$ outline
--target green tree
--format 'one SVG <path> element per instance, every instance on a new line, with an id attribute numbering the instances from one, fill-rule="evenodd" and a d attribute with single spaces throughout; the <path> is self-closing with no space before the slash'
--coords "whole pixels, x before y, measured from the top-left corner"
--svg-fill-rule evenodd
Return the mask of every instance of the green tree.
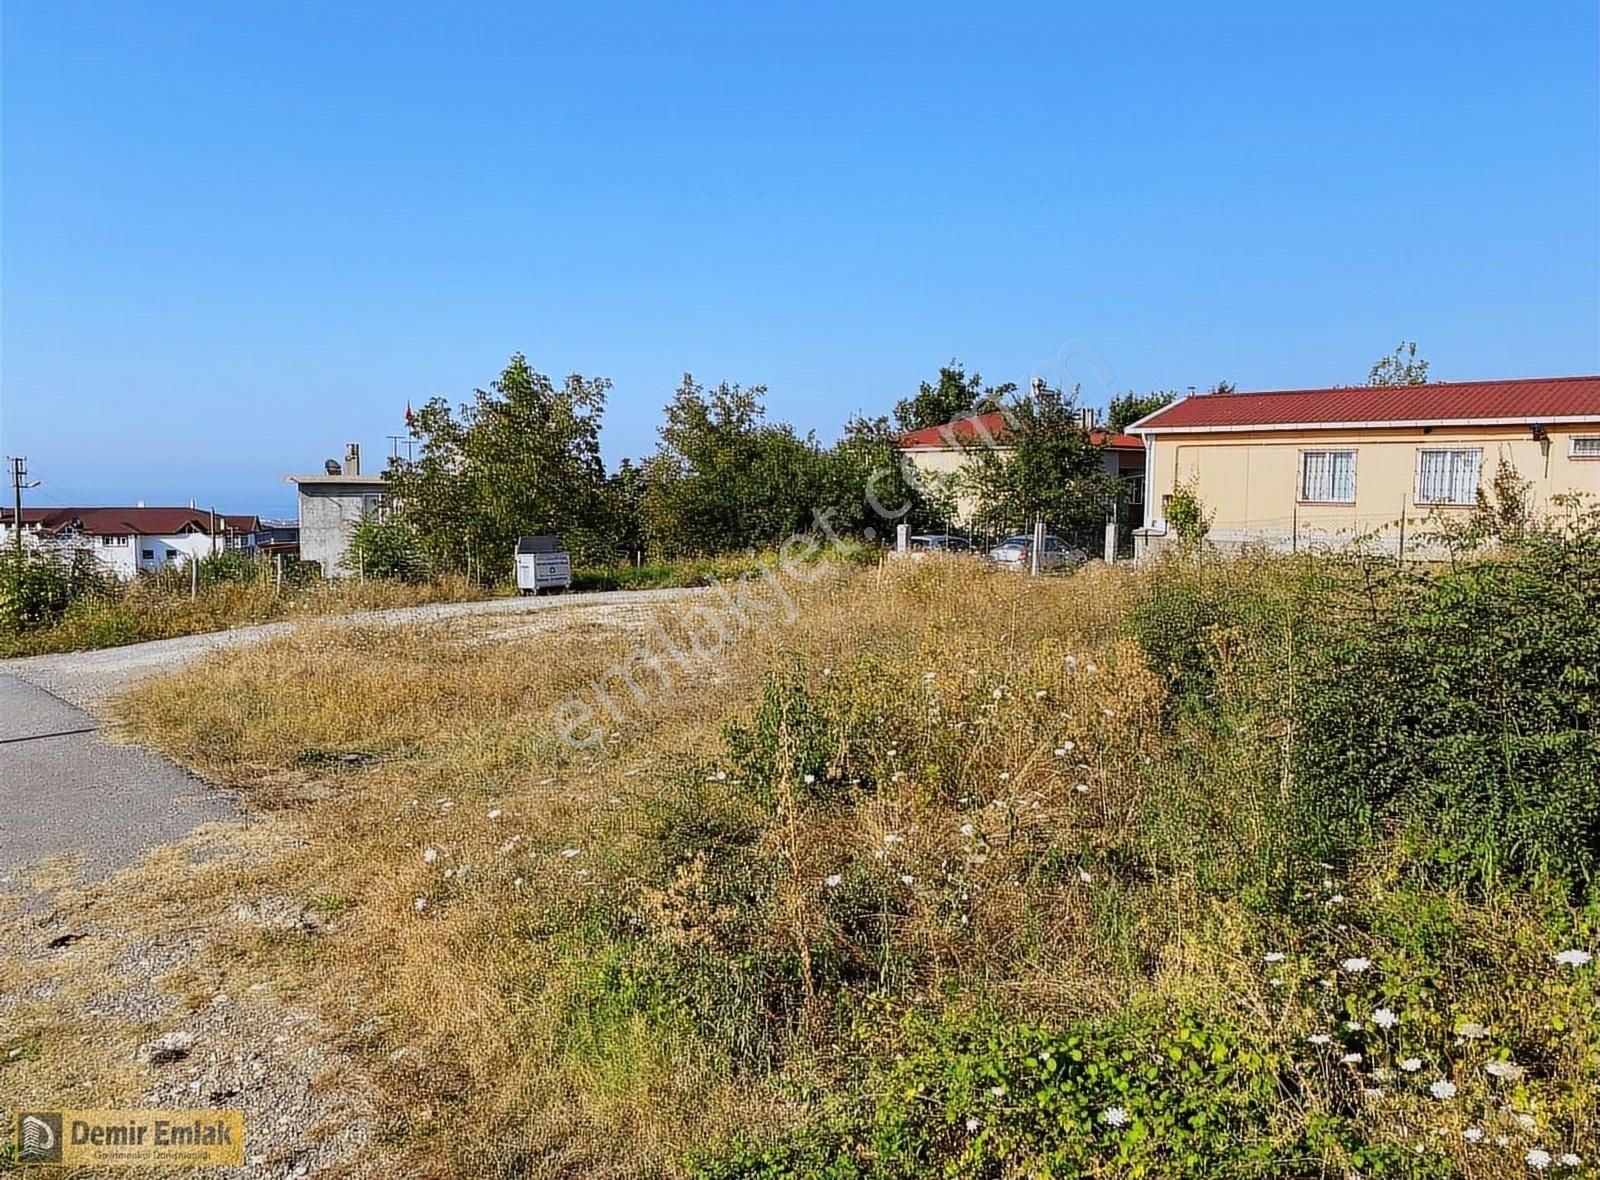
<path id="1" fill-rule="evenodd" d="M 1026 527 L 1041 517 L 1052 531 L 1082 544 L 1103 526 L 1110 499 L 1114 493 L 1114 479 L 1103 470 L 1103 445 L 1096 445 L 1078 420 L 1074 407 L 1077 391 L 1070 395 L 1045 388 L 1009 408 L 1005 449 L 976 444 L 969 447 L 969 460 L 960 477 L 976 503 L 975 524 L 996 531 Z"/>
<path id="2" fill-rule="evenodd" d="M 1417 386 L 1428 383 L 1429 361 L 1417 357 L 1417 344 L 1413 341 L 1402 341 L 1392 353 L 1381 358 L 1371 366 L 1366 384 L 1370 386 Z"/>
<path id="3" fill-rule="evenodd" d="M 722 383 L 709 391 L 687 374 L 666 410 L 657 451 L 645 464 L 642 516 L 650 550 L 665 555 L 707 555 L 775 544 L 811 524 L 811 511 L 819 502 L 821 468 L 820 453 L 813 438 L 798 436 L 790 425 L 767 423 L 763 403 L 765 387 Z"/>
<path id="4" fill-rule="evenodd" d="M 979 373 L 968 375 L 959 361 L 953 359 L 941 368 L 936 383 L 921 382 L 917 394 L 897 402 L 894 410 L 895 424 L 901 434 L 930 426 L 940 425 L 975 413 L 997 408 L 1017 390 L 1013 382 L 985 388 Z"/>
<path id="5" fill-rule="evenodd" d="M 1171 391 L 1154 391 L 1144 394 L 1129 392 L 1112 397 L 1108 411 L 1107 429 L 1112 432 L 1120 432 L 1134 422 L 1172 403 L 1177 396 Z"/>
<path id="6" fill-rule="evenodd" d="M 431 568 L 466 572 L 487 581 L 509 575 L 519 534 L 558 533 L 580 561 L 608 556 L 606 484 L 598 433 L 610 380 L 571 375 L 560 385 L 533 369 L 522 354 L 515 354 L 497 380 L 454 413 L 444 398 L 433 398 L 414 415 L 410 434 L 421 444 L 416 458 L 390 460 L 389 511 L 414 531 Z"/>
<path id="7" fill-rule="evenodd" d="M 829 524 L 836 532 L 863 535 L 871 528 L 874 537 L 887 538 L 900 523 L 908 524 L 913 532 L 932 531 L 954 515 L 948 494 L 919 476 L 895 445 L 898 434 L 886 417 L 852 416 L 837 443 L 822 454 L 820 506 L 830 511 Z"/>

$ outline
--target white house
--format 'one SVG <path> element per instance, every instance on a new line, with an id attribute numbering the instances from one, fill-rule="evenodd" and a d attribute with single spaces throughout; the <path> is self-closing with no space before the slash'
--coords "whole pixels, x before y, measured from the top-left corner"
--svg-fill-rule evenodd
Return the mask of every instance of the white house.
<path id="1" fill-rule="evenodd" d="M 62 551 L 82 551 L 91 554 L 106 571 L 125 579 L 235 547 L 260 526 L 254 515 L 216 513 L 195 507 L 140 507 L 23 508 L 22 534 L 25 545 L 53 547 Z M 13 545 L 14 511 L 0 508 L 0 544 Z"/>

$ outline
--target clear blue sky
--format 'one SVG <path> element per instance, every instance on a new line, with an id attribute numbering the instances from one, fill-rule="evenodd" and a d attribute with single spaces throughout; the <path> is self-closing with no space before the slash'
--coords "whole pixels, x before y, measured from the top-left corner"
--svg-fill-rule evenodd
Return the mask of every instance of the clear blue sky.
<path id="1" fill-rule="evenodd" d="M 1081 378 L 1093 403 L 1114 391 L 1234 382 L 1245 388 L 1354 382 L 1400 337 L 1417 338 L 1440 379 L 1600 371 L 1596 5 L 1590 0 L 1506 3 L 571 4 L 8 0 L 3 23 L 3 450 L 28 454 L 42 503 L 198 501 L 231 510 L 290 511 L 284 472 L 313 469 L 353 438 L 378 462 L 408 400 L 466 396 L 520 349 L 541 369 L 614 378 L 604 444 L 609 459 L 649 452 L 660 410 L 683 373 L 770 386 L 769 412 L 830 438 L 851 410 L 883 411 L 953 355 L 992 379 Z"/>

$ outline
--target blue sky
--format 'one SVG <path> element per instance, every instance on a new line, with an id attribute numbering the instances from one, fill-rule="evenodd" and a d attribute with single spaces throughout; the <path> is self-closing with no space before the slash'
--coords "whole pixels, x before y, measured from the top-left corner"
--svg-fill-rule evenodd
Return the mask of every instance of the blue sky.
<path id="1" fill-rule="evenodd" d="M 520 349 L 542 370 L 606 375 L 616 381 L 604 437 L 608 458 L 648 453 L 662 406 L 684 373 L 769 385 L 769 412 L 830 439 L 850 411 L 882 412 L 953 355 L 993 380 L 1083 380 L 1087 396 L 1233 380 L 1243 389 L 1353 382 L 1401 337 L 1418 338 L 1439 379 L 1600 371 L 1597 13 L 1592 0 L 1504 3 L 570 4 L 14 0 L 4 6 L 1 447 L 29 455 L 39 503 L 187 502 L 276 513 L 293 507 L 282 474 L 315 468 L 352 438 L 379 461 L 408 401 L 464 397 Z"/>

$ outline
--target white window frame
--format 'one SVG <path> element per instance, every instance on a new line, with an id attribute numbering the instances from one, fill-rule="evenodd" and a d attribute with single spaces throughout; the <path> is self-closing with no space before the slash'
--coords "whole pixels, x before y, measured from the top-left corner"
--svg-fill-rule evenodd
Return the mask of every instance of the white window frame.
<path id="1" fill-rule="evenodd" d="M 1297 454 L 1296 497 L 1298 504 L 1312 504 L 1353 505 L 1356 501 L 1357 475 L 1357 447 L 1318 447 L 1301 449 Z M 1332 496 L 1330 467 L 1330 495 L 1326 497 L 1314 497 L 1308 494 L 1306 479 L 1306 460 L 1311 455 L 1348 455 L 1350 459 L 1350 495 L 1346 498 Z"/>
<path id="2" fill-rule="evenodd" d="M 1483 451 L 1481 446 L 1442 446 L 1418 447 L 1414 464 L 1413 503 L 1419 507 L 1453 507 L 1468 508 L 1476 506 L 1478 492 L 1482 485 Z M 1423 457 L 1430 454 L 1475 455 L 1474 477 L 1471 496 L 1466 499 L 1430 499 L 1422 496 Z"/>
<path id="3" fill-rule="evenodd" d="M 1570 438 L 1569 449 L 1569 458 L 1578 461 L 1600 461 L 1600 435 L 1575 435 Z M 1580 443 L 1589 444 L 1593 449 L 1586 451 L 1580 450 Z"/>

